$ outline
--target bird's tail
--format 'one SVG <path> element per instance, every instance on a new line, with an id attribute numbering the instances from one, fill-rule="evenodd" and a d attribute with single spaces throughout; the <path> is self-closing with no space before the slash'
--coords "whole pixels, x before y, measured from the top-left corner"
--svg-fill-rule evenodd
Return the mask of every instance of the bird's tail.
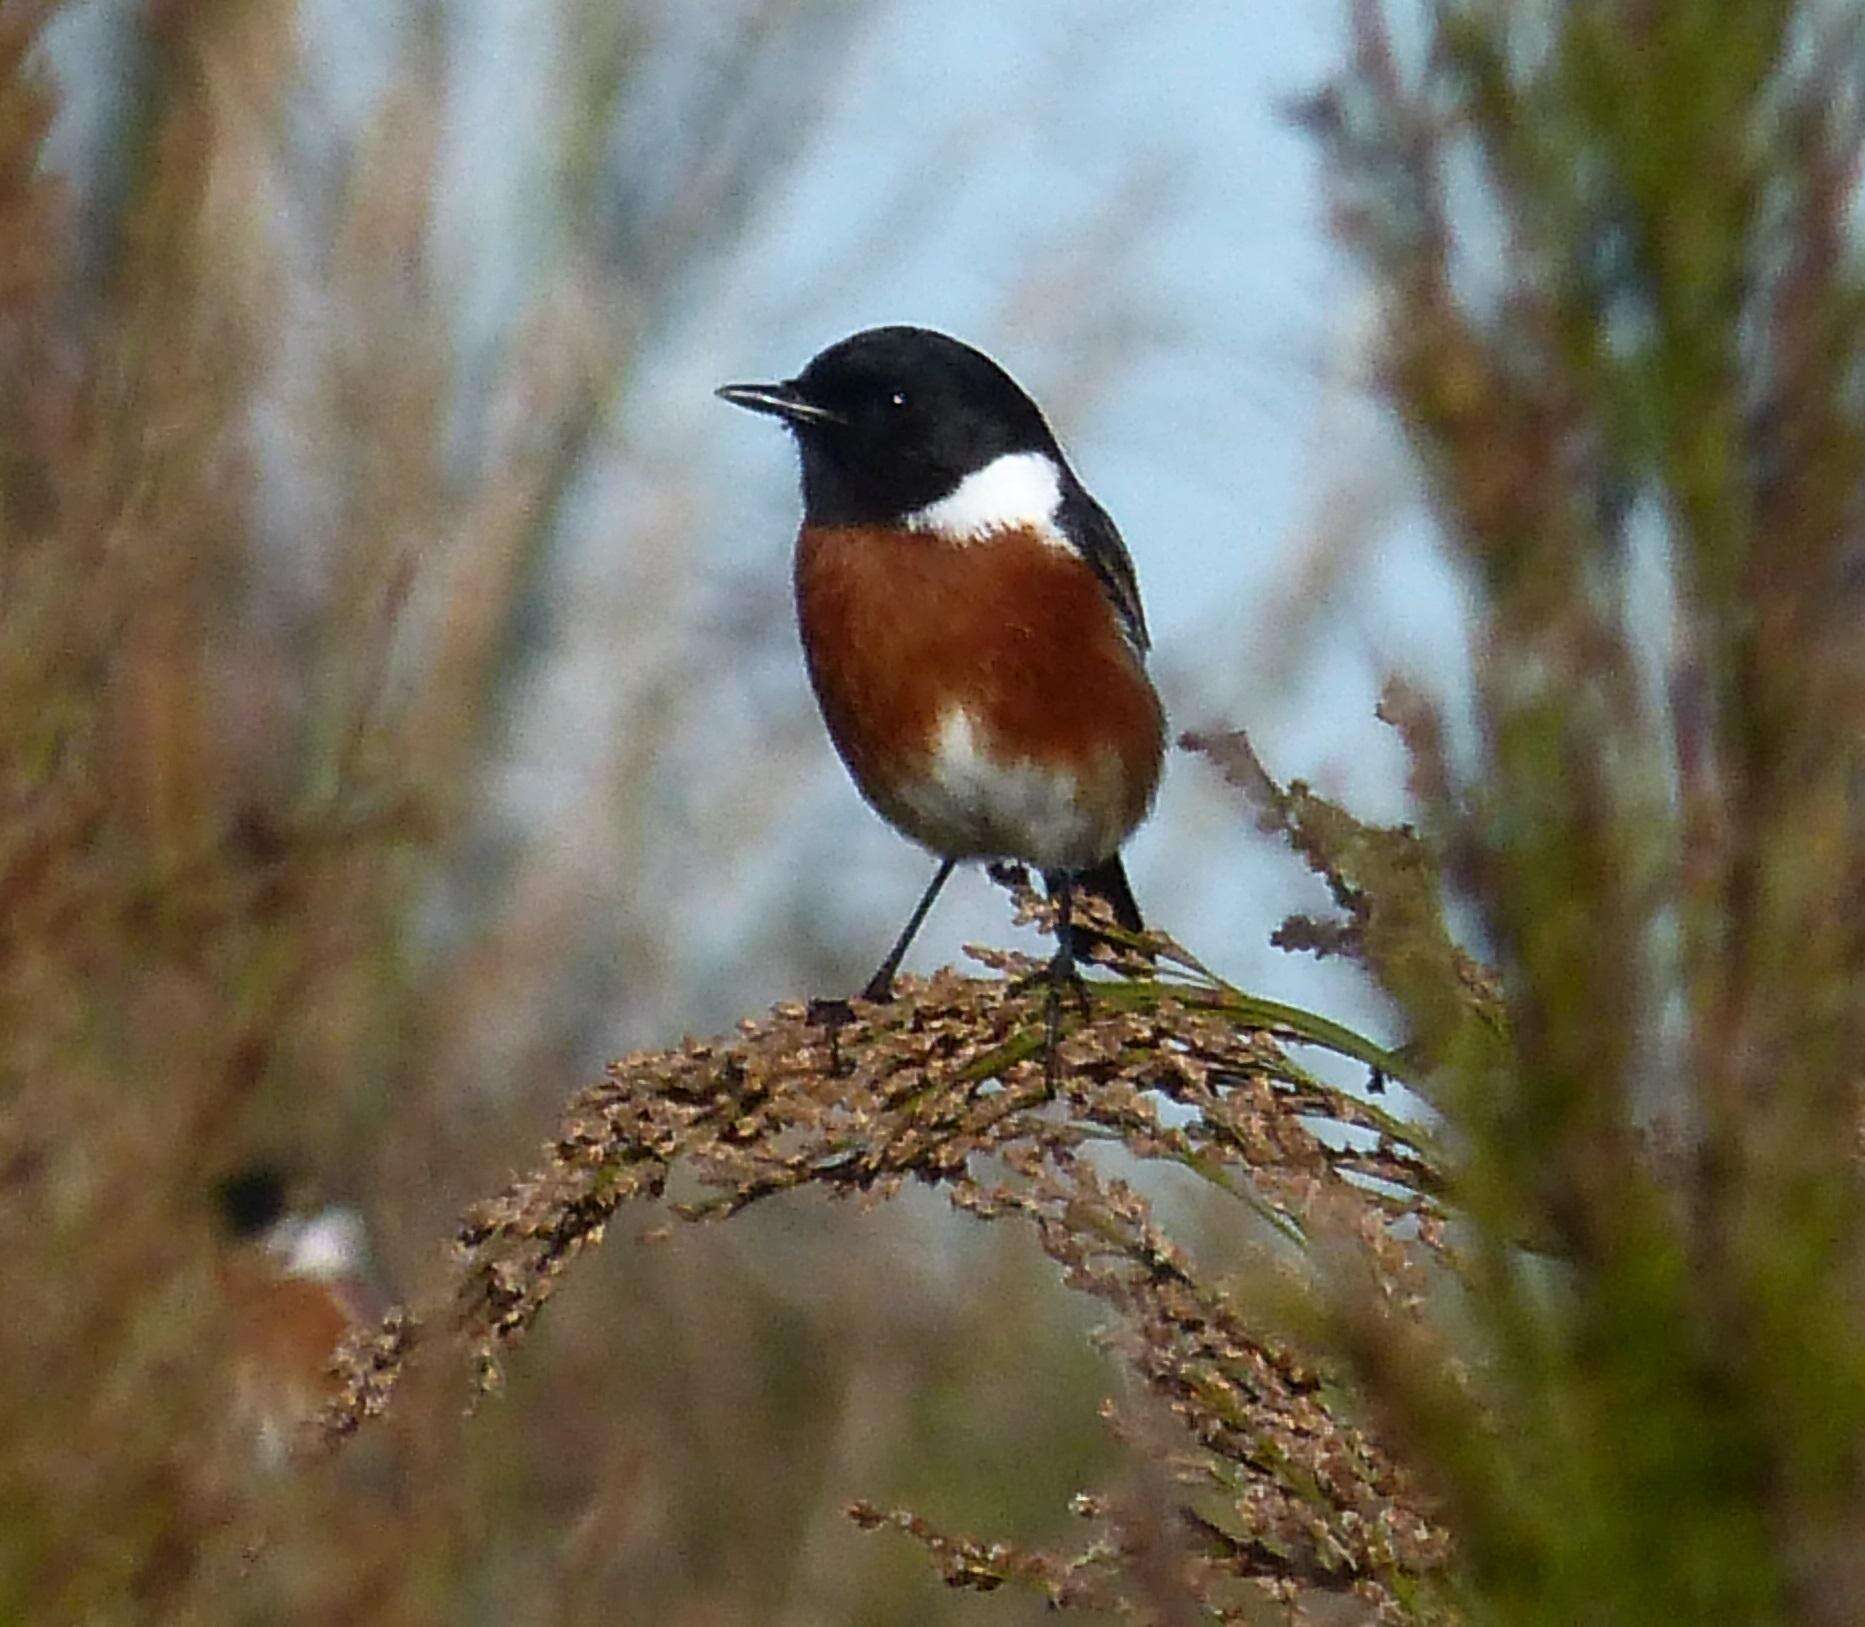
<path id="1" fill-rule="evenodd" d="M 1075 886 L 1107 901 L 1118 924 L 1126 931 L 1137 933 L 1144 930 L 1144 922 L 1133 893 L 1120 854 L 1116 852 L 1100 864 L 1075 876 Z"/>

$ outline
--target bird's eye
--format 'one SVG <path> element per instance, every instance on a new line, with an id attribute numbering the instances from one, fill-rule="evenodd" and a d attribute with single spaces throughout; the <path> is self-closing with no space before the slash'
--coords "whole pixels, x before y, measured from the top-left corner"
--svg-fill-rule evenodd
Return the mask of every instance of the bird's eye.
<path id="1" fill-rule="evenodd" d="M 892 392 L 889 398 L 890 405 L 897 409 L 905 408 L 908 402 L 908 395 L 903 391 L 896 390 Z"/>

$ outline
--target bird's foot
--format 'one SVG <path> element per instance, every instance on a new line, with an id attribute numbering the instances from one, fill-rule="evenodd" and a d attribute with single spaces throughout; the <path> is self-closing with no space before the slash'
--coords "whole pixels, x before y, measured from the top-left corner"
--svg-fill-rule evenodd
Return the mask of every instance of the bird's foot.
<path id="1" fill-rule="evenodd" d="M 1087 985 L 1070 956 L 1066 961 L 1061 953 L 1043 970 L 1016 979 L 1010 986 L 1012 994 L 1026 992 L 1040 980 L 1048 985 L 1044 1006 L 1045 1038 L 1044 1047 L 1045 1094 L 1051 1098 L 1057 1094 L 1061 1076 L 1060 1049 L 1065 988 L 1072 997 L 1081 1020 L 1087 1022 L 1092 1009 Z"/>
<path id="2" fill-rule="evenodd" d="M 1058 975 L 1052 967 L 1046 966 L 1018 977 L 1008 982 L 1006 992 L 1013 997 L 1020 997 L 1040 985 L 1049 988 L 1051 1004 L 1060 1001 L 1062 985 L 1066 985 L 1074 1000 L 1077 1012 L 1084 1020 L 1091 1014 L 1091 1000 L 1088 983 L 1073 966 Z"/>
<path id="3" fill-rule="evenodd" d="M 811 1025 L 823 1027 L 833 1030 L 841 1028 L 854 1020 L 854 1012 L 851 1002 L 845 998 L 810 998 L 806 1008 L 806 1019 Z"/>

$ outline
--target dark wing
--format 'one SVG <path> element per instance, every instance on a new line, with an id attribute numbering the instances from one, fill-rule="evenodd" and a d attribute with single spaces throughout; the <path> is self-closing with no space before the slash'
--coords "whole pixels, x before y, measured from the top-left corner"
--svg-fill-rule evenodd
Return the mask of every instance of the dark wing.
<path id="1" fill-rule="evenodd" d="M 1103 508 L 1076 482 L 1071 479 L 1058 516 L 1066 534 L 1095 573 L 1121 621 L 1123 632 L 1139 654 L 1144 655 L 1150 646 L 1134 568 L 1118 528 Z"/>

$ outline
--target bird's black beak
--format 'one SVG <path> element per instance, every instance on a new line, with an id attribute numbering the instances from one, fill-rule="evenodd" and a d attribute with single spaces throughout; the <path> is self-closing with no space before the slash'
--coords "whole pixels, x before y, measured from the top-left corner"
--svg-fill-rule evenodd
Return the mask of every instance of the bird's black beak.
<path id="1" fill-rule="evenodd" d="M 793 381 L 771 384 L 738 384 L 722 386 L 714 392 L 721 399 L 750 410 L 775 416 L 797 425 L 846 423 L 844 416 L 805 399 Z"/>

